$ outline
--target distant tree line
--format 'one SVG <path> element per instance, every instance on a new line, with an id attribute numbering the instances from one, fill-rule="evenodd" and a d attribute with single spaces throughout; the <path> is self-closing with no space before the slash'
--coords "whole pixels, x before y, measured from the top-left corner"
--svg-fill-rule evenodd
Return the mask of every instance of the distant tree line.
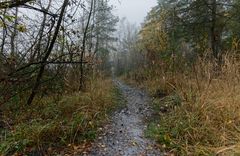
<path id="1" fill-rule="evenodd" d="M 226 54 L 239 54 L 240 32 L 240 15 L 239 17 L 240 3 L 238 0 L 164 0 L 159 0 L 158 5 L 153 8 L 148 14 L 138 33 L 131 36 L 135 36 L 135 48 L 128 48 L 124 51 L 128 51 L 128 55 L 130 55 L 131 51 L 135 51 L 135 55 L 139 55 L 131 58 L 129 62 L 136 62 L 136 60 L 142 59 L 137 66 L 141 68 L 145 68 L 147 62 L 148 68 L 155 66 L 164 66 L 165 70 L 174 70 L 185 66 L 195 62 L 196 58 L 203 57 L 210 59 L 216 62 L 216 71 L 219 70 L 217 66 L 221 66 L 222 62 L 222 56 Z M 126 72 L 127 72 L 135 67 L 126 67 L 122 66 L 117 68 L 124 67 Z M 126 43 L 130 43 L 131 41 L 130 37 L 125 37 Z M 126 59 L 121 59 L 120 63 L 126 61 Z"/>

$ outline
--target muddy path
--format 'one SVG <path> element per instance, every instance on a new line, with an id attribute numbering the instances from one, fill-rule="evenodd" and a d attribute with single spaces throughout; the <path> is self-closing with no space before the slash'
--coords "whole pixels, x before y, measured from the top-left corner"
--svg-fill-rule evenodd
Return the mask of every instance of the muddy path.
<path id="1" fill-rule="evenodd" d="M 115 83 L 119 88 L 122 92 L 125 99 L 127 103 L 125 108 L 114 113 L 111 119 L 111 122 L 103 128 L 104 133 L 100 136 L 94 145 L 91 152 L 90 152 L 89 156 L 159 156 L 162 154 L 154 147 L 156 147 L 154 142 L 149 140 L 144 137 L 144 130 L 146 129 L 146 125 L 145 121 L 151 114 L 151 109 L 149 105 L 150 100 L 147 95 L 143 92 L 137 89 L 132 88 L 126 85 L 119 81 L 115 81 Z"/>

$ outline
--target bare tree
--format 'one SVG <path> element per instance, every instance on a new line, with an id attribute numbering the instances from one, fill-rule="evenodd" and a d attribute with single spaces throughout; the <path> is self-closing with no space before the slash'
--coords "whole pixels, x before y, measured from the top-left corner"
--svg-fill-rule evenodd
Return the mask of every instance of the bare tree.
<path id="1" fill-rule="evenodd" d="M 68 4 L 68 1 L 70 0 L 64 0 L 61 11 L 57 24 L 54 35 L 53 36 L 52 40 L 47 50 L 46 51 L 45 55 L 42 61 L 44 63 L 41 66 L 37 76 L 36 81 L 33 88 L 31 93 L 27 102 L 28 105 L 31 105 L 34 98 L 36 94 L 41 82 L 40 82 L 43 75 L 46 64 L 45 62 L 46 62 L 49 57 L 49 56 L 51 53 L 54 46 L 55 42 L 57 38 L 58 33 L 61 25 L 65 10 Z"/>

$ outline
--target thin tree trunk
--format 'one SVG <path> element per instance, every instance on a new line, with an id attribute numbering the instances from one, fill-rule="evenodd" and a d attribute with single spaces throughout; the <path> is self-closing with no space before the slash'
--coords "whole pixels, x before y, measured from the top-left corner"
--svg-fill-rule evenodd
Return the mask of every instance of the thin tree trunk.
<path id="1" fill-rule="evenodd" d="M 3 61 L 1 60 L 4 54 L 4 48 L 6 39 L 7 31 L 5 21 L 3 21 L 4 27 L 3 25 L 2 39 L 1 47 L 0 54 L 0 63 Z M 3 16 L 5 16 L 6 12 L 6 8 L 3 13 Z"/>
<path id="2" fill-rule="evenodd" d="M 211 24 L 212 22 L 210 34 L 211 36 L 211 47 L 213 54 L 214 58 L 217 59 L 218 57 L 218 52 L 217 35 L 218 35 L 216 31 L 216 15 L 217 7 L 216 0 L 212 0 L 212 5 L 211 3 L 212 7 L 211 6 L 212 10 L 211 9 L 212 14 L 211 17 L 212 15 Z"/>
<path id="3" fill-rule="evenodd" d="M 88 29 L 89 27 L 92 14 L 94 5 L 94 0 L 91 0 L 91 4 L 90 11 L 88 17 L 86 26 L 84 31 L 83 40 L 81 51 L 81 55 L 80 62 L 83 62 L 83 60 L 86 48 L 86 42 Z M 82 91 L 84 88 L 84 65 L 85 64 L 81 63 L 80 68 L 80 82 L 79 91 Z"/>
<path id="4" fill-rule="evenodd" d="M 15 53 L 16 53 L 15 40 L 17 34 L 17 30 L 18 18 L 18 8 L 15 8 L 15 19 L 14 24 L 13 31 L 10 38 L 11 51 L 10 55 L 12 56 L 10 57 L 14 57 Z"/>
<path id="5" fill-rule="evenodd" d="M 44 62 L 41 66 L 34 85 L 32 89 L 32 91 L 27 102 L 28 105 L 31 105 L 34 98 L 36 94 L 41 82 L 40 82 L 41 80 L 45 69 L 46 63 L 45 63 L 49 57 L 51 53 L 53 48 L 58 35 L 58 33 L 60 29 L 61 24 L 63 19 L 64 13 L 68 4 L 68 1 L 70 0 L 64 0 L 64 3 L 63 3 L 61 11 L 56 28 L 51 42 L 48 49 L 47 50 L 45 55 L 43 59 L 43 63 Z"/>
<path id="6" fill-rule="evenodd" d="M 39 37 L 36 47 L 34 51 L 34 54 L 31 56 L 30 61 L 31 62 L 33 62 L 36 58 L 38 62 L 39 60 L 40 62 L 41 50 L 41 46 L 43 37 L 44 31 L 46 25 L 47 15 L 45 12 L 43 18 L 41 25 L 39 33 Z M 49 0 L 49 2 L 47 8 L 43 10 L 46 10 L 47 13 L 51 5 L 52 1 L 53 0 Z"/>
<path id="7" fill-rule="evenodd" d="M 0 54 L 0 80 L 3 75 L 2 72 L 3 67 L 4 53 L 4 48 L 6 39 L 7 31 L 7 30 L 4 19 L 2 19 L 3 21 L 3 27 L 2 36 L 2 40 Z M 6 8 L 3 13 L 3 17 L 6 13 Z"/>
<path id="8" fill-rule="evenodd" d="M 94 0 L 94 2 L 92 3 L 94 3 L 93 7 L 92 20 L 91 32 L 90 39 L 90 43 L 89 50 L 87 51 L 91 52 L 92 51 L 93 43 L 93 33 L 95 26 L 95 22 L 96 8 L 96 0 Z"/>

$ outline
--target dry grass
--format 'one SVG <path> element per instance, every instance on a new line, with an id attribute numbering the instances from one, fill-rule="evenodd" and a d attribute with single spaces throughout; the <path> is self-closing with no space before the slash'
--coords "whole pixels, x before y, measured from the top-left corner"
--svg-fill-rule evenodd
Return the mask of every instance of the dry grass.
<path id="1" fill-rule="evenodd" d="M 226 55 L 223 60 L 224 64 L 221 68 L 217 67 L 215 63 L 206 59 L 199 59 L 197 63 L 183 72 L 165 73 L 164 74 L 147 76 L 147 80 L 143 82 L 142 86 L 147 86 L 147 88 L 153 95 L 160 90 L 170 93 L 170 95 L 162 99 L 154 99 L 155 108 L 168 107 L 172 108 L 165 114 L 160 113 L 157 117 L 159 121 L 150 125 L 147 135 L 154 138 L 162 144 L 166 144 L 163 147 L 179 155 L 231 155 L 240 153 L 239 143 L 240 141 L 240 62 L 237 58 Z M 168 99 L 177 95 L 181 98 L 181 106 L 175 106 L 174 102 L 170 101 L 174 106 L 171 106 Z"/>
<path id="2" fill-rule="evenodd" d="M 93 140 L 96 136 L 99 128 L 107 119 L 110 111 L 118 106 L 119 91 L 113 86 L 112 81 L 100 77 L 89 82 L 89 87 L 85 93 L 74 93 L 70 95 L 64 95 L 57 100 L 55 97 L 48 97 L 36 100 L 32 106 L 17 107 L 12 104 L 9 105 L 4 108 L 4 113 L 5 129 L 0 129 L 2 134 L 0 146 L 0 153 L 4 155 L 6 154 L 21 153 L 31 153 L 38 152 L 50 155 L 54 153 L 54 148 L 75 147 L 78 145 L 85 144 L 89 141 Z"/>

